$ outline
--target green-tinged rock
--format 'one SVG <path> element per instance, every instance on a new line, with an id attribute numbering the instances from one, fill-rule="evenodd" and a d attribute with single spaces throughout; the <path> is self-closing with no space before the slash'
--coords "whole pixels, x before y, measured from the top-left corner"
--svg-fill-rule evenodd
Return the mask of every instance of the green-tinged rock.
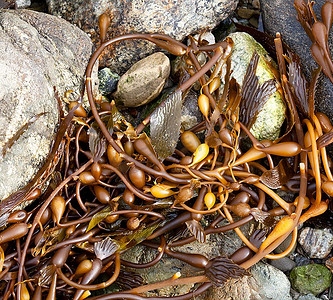
<path id="1" fill-rule="evenodd" d="M 231 76 L 235 78 L 238 84 L 242 87 L 246 70 L 255 50 L 259 54 L 260 58 L 257 67 L 256 74 L 258 77 L 259 85 L 261 85 L 266 81 L 270 79 L 274 79 L 274 76 L 270 68 L 264 60 L 271 62 L 274 65 L 276 65 L 265 49 L 249 35 L 243 32 L 236 32 L 229 35 L 229 37 L 233 39 L 234 44 L 231 56 L 231 68 L 232 72 Z M 250 130 L 255 137 L 260 140 L 267 139 L 273 140 L 279 137 L 280 130 L 285 118 L 285 113 L 286 107 L 279 92 L 276 92 L 272 95 L 271 95 L 258 114 L 256 119 Z M 224 80 L 224 74 L 221 79 Z"/>
<path id="2" fill-rule="evenodd" d="M 311 293 L 316 295 L 322 292 L 330 286 L 332 279 L 332 274 L 325 266 L 317 264 L 313 264 L 309 265 L 301 266 L 293 269 L 290 274 L 290 278 L 293 288 L 297 291 L 304 294 Z"/>
<path id="3" fill-rule="evenodd" d="M 100 70 L 99 70 L 98 74 L 99 84 L 99 89 L 102 94 L 103 95 L 107 95 L 111 93 L 115 90 L 120 77 L 117 73 L 112 72 L 110 68 L 104 68 Z"/>

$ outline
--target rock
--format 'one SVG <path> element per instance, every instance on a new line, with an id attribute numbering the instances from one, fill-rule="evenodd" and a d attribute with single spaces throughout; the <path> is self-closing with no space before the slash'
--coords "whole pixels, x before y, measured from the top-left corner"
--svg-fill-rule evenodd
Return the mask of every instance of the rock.
<path id="1" fill-rule="evenodd" d="M 47 0 L 49 13 L 60 16 L 83 29 L 86 32 L 90 34 L 95 44 L 99 44 L 98 16 L 106 11 L 111 17 L 111 24 L 108 34 L 108 38 L 130 33 L 162 33 L 170 35 L 178 40 L 183 40 L 187 35 L 206 30 L 211 30 L 223 20 L 236 8 L 238 0 L 200 0 L 172 1 L 166 2 L 155 0 L 132 0 L 118 1 L 106 0 L 102 1 L 84 0 Z M 151 53 L 157 48 L 153 44 L 140 40 L 135 41 L 123 42 L 109 48 L 101 58 L 101 65 L 110 67 L 114 71 L 119 74 L 123 74 L 131 65 Z"/>
<path id="2" fill-rule="evenodd" d="M 30 6 L 31 5 L 31 1 L 29 0 L 17 0 L 15 1 L 17 8 L 26 8 Z"/>
<path id="3" fill-rule="evenodd" d="M 252 276 L 246 276 L 237 280 L 232 280 L 226 284 L 221 288 L 213 287 L 202 295 L 198 297 L 198 300 L 224 299 L 233 300 L 239 299 L 246 300 L 250 300 L 254 299 L 259 300 L 271 300 L 275 299 L 284 300 L 292 300 L 290 293 L 290 282 L 284 273 L 272 266 L 259 262 L 251 268 L 250 272 Z"/>
<path id="4" fill-rule="evenodd" d="M 305 295 L 301 295 L 296 298 L 293 299 L 302 300 L 319 300 L 321 299 L 316 297 L 312 294 L 309 294 Z"/>
<path id="5" fill-rule="evenodd" d="M 4 199 L 27 184 L 36 173 L 48 155 L 58 120 L 58 105 L 53 88 L 55 87 L 61 97 L 68 90 L 73 90 L 77 95 L 81 90 L 86 66 L 92 50 L 92 44 L 88 36 L 78 28 L 59 18 L 46 14 L 25 10 L 0 10 L 0 111 L 0 200 Z M 97 71 L 92 79 L 96 79 Z"/>
<path id="6" fill-rule="evenodd" d="M 256 75 L 258 76 L 260 85 L 270 79 L 274 78 L 274 75 L 262 57 L 274 63 L 268 55 L 266 50 L 249 35 L 243 32 L 236 32 L 229 35 L 234 41 L 234 45 L 231 56 L 231 65 L 232 75 L 240 86 L 242 86 L 247 67 L 255 50 L 261 57 L 259 60 Z M 279 92 L 274 92 L 263 106 L 250 130 L 255 137 L 260 140 L 265 139 L 275 140 L 279 135 L 281 126 L 285 118 L 285 106 L 283 101 Z M 224 79 L 224 74 L 221 78 L 222 82 Z"/>
<path id="7" fill-rule="evenodd" d="M 287 257 L 282 257 L 284 258 L 270 260 L 270 265 L 271 265 L 280 270 L 284 272 L 290 271 L 291 270 L 296 267 L 296 263 L 294 261 Z"/>
<path id="8" fill-rule="evenodd" d="M 301 232 L 298 238 L 299 243 L 307 254 L 308 254 L 310 258 L 325 258 L 331 251 L 333 247 L 333 235 L 330 230 L 326 229 L 314 229 L 309 227 L 305 227 Z"/>
<path id="9" fill-rule="evenodd" d="M 115 90 L 120 77 L 119 75 L 113 72 L 112 72 L 110 68 L 104 68 L 98 71 L 99 87 L 99 91 L 103 94 L 101 95 L 106 95 L 111 94 Z"/>
<path id="10" fill-rule="evenodd" d="M 293 269 L 290 274 L 290 278 L 293 288 L 297 291 L 304 294 L 311 293 L 316 295 L 322 292 L 330 286 L 332 279 L 332 274 L 325 266 L 317 264 L 311 264 L 309 265 L 301 266 Z"/>
<path id="11" fill-rule="evenodd" d="M 198 253 L 204 255 L 209 259 L 223 255 L 230 256 L 231 254 L 242 246 L 242 242 L 234 231 L 230 231 L 225 233 L 208 235 L 205 243 L 193 242 L 184 246 L 172 248 L 175 250 L 187 253 Z M 147 283 L 155 282 L 168 279 L 173 276 L 176 272 L 180 272 L 182 277 L 191 276 L 202 274 L 202 271 L 191 266 L 181 261 L 165 255 L 159 263 L 152 267 L 145 269 L 135 269 L 134 271 L 140 274 Z M 158 252 L 143 246 L 138 245 L 133 248 L 123 253 L 121 258 L 132 262 L 139 263 L 148 262 L 154 259 Z M 157 291 L 150 292 L 148 296 L 177 296 L 189 292 L 194 285 L 192 284 L 181 286 L 177 286 L 164 288 Z M 248 224 L 241 227 L 241 228 L 245 235 L 249 230 L 250 225 Z M 199 298 L 202 299 L 220 299 L 218 298 Z M 224 222 L 219 224 L 225 224 Z"/>
<path id="12" fill-rule="evenodd" d="M 190 90 L 186 96 L 183 102 L 183 106 L 181 115 L 181 126 L 184 131 L 189 129 L 203 120 L 202 113 L 201 113 L 197 104 L 198 100 L 198 94 L 192 90 Z"/>
<path id="13" fill-rule="evenodd" d="M 238 16 L 241 18 L 246 19 L 250 19 L 254 14 L 258 14 L 259 13 L 255 10 L 242 7 L 240 7 L 237 11 Z"/>
<path id="14" fill-rule="evenodd" d="M 292 240 L 292 232 L 274 251 L 276 253 L 281 253 L 285 251 L 289 246 Z M 291 254 L 293 254 L 295 252 L 296 244 L 290 253 Z M 287 198 L 282 198 L 285 199 Z"/>
<path id="15" fill-rule="evenodd" d="M 167 79 L 170 73 L 170 62 L 167 56 L 160 52 L 157 52 L 141 60 L 132 66 L 120 79 L 117 86 L 117 90 L 113 95 L 118 105 L 129 107 L 136 107 L 148 103 L 160 94 Z"/>
<path id="16" fill-rule="evenodd" d="M 317 65 L 311 55 L 310 50 L 312 43 L 304 31 L 300 24 L 296 19 L 297 14 L 293 4 L 294 1 L 268 0 L 261 0 L 261 7 L 263 14 L 264 27 L 266 32 L 274 36 L 278 32 L 280 32 L 283 40 L 292 50 L 300 56 L 302 65 L 302 69 L 308 80 L 311 78 L 311 70 L 315 69 Z M 333 91 L 332 84 L 327 77 L 322 74 L 316 88 L 316 98 L 315 96 L 317 110 L 327 114 L 333 121 Z M 318 0 L 313 7 L 316 14 L 320 19 L 320 12 L 321 6 L 326 2 L 323 0 Z M 331 30 L 329 37 L 329 44 L 331 50 L 333 46 L 333 31 Z"/>

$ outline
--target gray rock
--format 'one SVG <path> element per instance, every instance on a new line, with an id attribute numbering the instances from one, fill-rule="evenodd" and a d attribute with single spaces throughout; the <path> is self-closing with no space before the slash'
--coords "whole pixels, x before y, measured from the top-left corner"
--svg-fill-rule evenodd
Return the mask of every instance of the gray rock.
<path id="1" fill-rule="evenodd" d="M 305 295 L 298 295 L 297 297 L 293 297 L 293 299 L 298 300 L 319 300 L 321 299 L 316 297 L 312 294 L 309 294 Z"/>
<path id="2" fill-rule="evenodd" d="M 110 68 L 104 68 L 100 70 L 99 70 L 98 74 L 99 84 L 99 91 L 103 94 L 101 95 L 106 95 L 111 94 L 115 90 L 120 77 L 119 75 L 113 72 L 112 72 Z"/>
<path id="3" fill-rule="evenodd" d="M 170 62 L 167 56 L 160 52 L 157 52 L 141 60 L 132 66 L 120 79 L 117 86 L 117 90 L 113 95 L 117 104 L 127 107 L 136 107 L 148 103 L 160 94 L 170 73 Z"/>
<path id="4" fill-rule="evenodd" d="M 238 0 L 200 0 L 172 1 L 166 2 L 155 0 L 129 0 L 119 1 L 105 0 L 101 1 L 91 0 L 47 0 L 47 2 L 50 13 L 60 16 L 77 25 L 85 31 L 90 34 L 95 44 L 99 44 L 98 16 L 106 11 L 110 15 L 112 20 L 108 35 L 109 38 L 130 33 L 162 33 L 170 35 L 178 40 L 183 40 L 187 35 L 202 31 L 203 29 L 208 30 L 212 29 L 228 16 L 236 7 Z M 110 67 L 114 71 L 119 74 L 123 73 L 135 62 L 153 52 L 156 47 L 150 43 L 142 41 L 136 41 L 122 42 L 113 47 L 109 48 L 102 57 L 100 61 L 101 65 Z"/>
<path id="5" fill-rule="evenodd" d="M 289 246 L 291 242 L 292 238 L 292 232 L 274 251 L 276 253 L 281 253 L 285 251 Z M 296 246 L 296 244 L 290 253 L 291 254 L 293 254 L 295 252 Z"/>
<path id="6" fill-rule="evenodd" d="M 291 270 L 296 267 L 296 263 L 294 261 L 287 257 L 282 257 L 284 258 L 270 260 L 270 264 L 276 268 L 284 272 L 290 271 Z"/>
<path id="7" fill-rule="evenodd" d="M 310 258 L 325 258 L 331 251 L 333 247 L 333 235 L 330 230 L 326 229 L 314 229 L 309 227 L 305 227 L 301 232 L 298 238 L 299 243 L 307 254 L 308 254 Z"/>
<path id="8" fill-rule="evenodd" d="M 31 1 L 29 0 L 17 0 L 15 1 L 17 8 L 26 8 L 30 6 L 31 5 Z"/>
<path id="9" fill-rule="evenodd" d="M 192 90 L 190 90 L 186 96 L 183 103 L 182 113 L 181 120 L 181 126 L 183 130 L 187 130 L 194 126 L 195 125 L 201 122 L 203 118 L 201 113 L 197 104 L 198 102 L 198 94 Z"/>
<path id="10" fill-rule="evenodd" d="M 310 53 L 311 41 L 307 36 L 299 22 L 296 19 L 297 14 L 293 4 L 294 1 L 270 0 L 261 0 L 261 7 L 263 14 L 263 19 L 265 31 L 274 36 L 278 32 L 280 32 L 283 40 L 290 48 L 300 56 L 302 64 L 302 69 L 307 78 L 310 79 L 311 75 L 311 70 L 316 68 L 317 66 Z M 316 90 L 316 98 L 315 96 L 317 110 L 318 110 L 326 114 L 333 120 L 333 89 L 331 84 L 327 77 L 322 74 L 318 83 Z M 323 0 L 318 0 L 313 8 L 317 16 L 320 17 L 320 8 L 326 2 Z M 333 45 L 333 31 L 331 30 L 329 37 L 329 43 L 331 50 Z"/>
<path id="11" fill-rule="evenodd" d="M 7 198 L 12 193 L 26 185 L 36 173 L 48 155 L 58 120 L 58 105 L 53 90 L 54 86 L 61 96 L 68 90 L 73 90 L 77 95 L 82 88 L 84 72 L 92 50 L 92 44 L 88 36 L 79 29 L 62 19 L 45 14 L 26 10 L 20 10 L 12 11 L 0 10 L 0 124 L 0 200 Z"/>
<path id="12" fill-rule="evenodd" d="M 292 300 L 290 293 L 290 282 L 284 273 L 272 266 L 260 262 L 253 266 L 250 271 L 252 276 L 246 276 L 237 280 L 232 280 L 226 284 L 221 288 L 213 287 L 197 299 L 200 300 L 212 300 L 210 299 L 219 300 L 240 300 L 238 299 L 247 300 L 277 300 L 275 299 L 284 300 Z"/>

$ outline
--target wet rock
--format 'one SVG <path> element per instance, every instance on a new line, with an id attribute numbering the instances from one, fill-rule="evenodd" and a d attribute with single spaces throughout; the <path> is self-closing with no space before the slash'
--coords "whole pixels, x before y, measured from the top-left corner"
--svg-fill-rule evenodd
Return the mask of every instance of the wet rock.
<path id="1" fill-rule="evenodd" d="M 228 35 L 234 40 L 234 45 L 231 56 L 231 65 L 232 75 L 240 86 L 242 86 L 247 67 L 255 50 L 260 56 L 256 73 L 258 77 L 260 85 L 270 79 L 275 78 L 271 70 L 264 60 L 268 60 L 274 63 L 268 55 L 266 50 L 249 35 L 247 33 L 239 32 Z M 263 106 L 250 130 L 255 137 L 260 140 L 265 139 L 275 140 L 278 137 L 282 124 L 285 118 L 285 106 L 283 101 L 279 92 L 274 92 Z M 220 78 L 223 82 L 224 75 Z"/>
<path id="2" fill-rule="evenodd" d="M 261 0 L 261 7 L 263 14 L 263 19 L 265 31 L 274 36 L 278 32 L 280 32 L 283 40 L 290 48 L 300 56 L 302 64 L 302 69 L 309 81 L 311 74 L 311 70 L 315 69 L 317 65 L 311 55 L 310 50 L 312 43 L 304 31 L 300 24 L 296 19 L 297 14 L 293 4 L 294 1 L 268 0 Z M 328 115 L 333 121 L 333 89 L 331 84 L 327 77 L 322 74 L 316 88 L 316 98 L 315 96 L 317 110 L 321 111 Z M 320 8 L 326 2 L 323 0 L 318 0 L 313 7 L 317 16 L 320 17 Z M 332 50 L 333 44 L 333 31 L 331 30 L 329 37 L 329 45 Z"/>
<path id="3" fill-rule="evenodd" d="M 236 7 L 238 0 L 193 0 L 165 2 L 156 0 L 134 0 L 117 1 L 107 0 L 103 1 L 63 0 L 47 0 L 48 7 L 51 14 L 57 15 L 77 25 L 85 31 L 90 34 L 95 44 L 99 44 L 98 16 L 106 11 L 111 17 L 111 25 L 109 31 L 109 38 L 130 33 L 162 33 L 170 35 L 178 40 L 183 40 L 187 35 L 202 31 L 203 29 L 208 30 L 212 29 L 228 16 Z M 124 73 L 132 64 L 158 49 L 153 44 L 141 40 L 137 41 L 122 42 L 118 45 L 109 47 L 106 53 L 101 58 L 101 65 L 110 67 L 114 71 L 120 74 Z"/>
<path id="4" fill-rule="evenodd" d="M 291 272 L 290 277 L 291 282 L 294 289 L 299 292 L 304 294 L 311 293 L 316 295 L 322 292 L 330 286 L 332 279 L 332 274 L 325 266 L 317 264 L 312 264 L 310 265 L 302 266 L 294 268 Z"/>
<path id="5" fill-rule="evenodd" d="M 296 267 L 296 263 L 294 261 L 287 257 L 282 257 L 284 258 L 270 260 L 270 265 L 271 265 L 280 270 L 284 272 L 290 271 L 291 270 Z"/>
<path id="6" fill-rule="evenodd" d="M 117 104 L 127 107 L 136 107 L 148 103 L 159 95 L 162 90 L 167 79 L 170 73 L 170 62 L 167 56 L 160 52 L 157 52 L 143 59 L 132 66 L 120 79 L 117 86 L 117 90 L 113 95 Z"/>
<path id="7" fill-rule="evenodd" d="M 284 273 L 272 266 L 260 262 L 253 266 L 250 271 L 252 276 L 245 276 L 237 280 L 232 280 L 223 286 L 225 287 L 219 288 L 213 287 L 197 299 L 201 300 L 220 299 L 226 299 L 230 300 L 235 299 L 250 300 L 254 299 L 259 300 L 270 300 L 274 299 L 285 300 L 292 300 L 290 293 L 290 282 Z"/>
<path id="8" fill-rule="evenodd" d="M 36 173 L 48 155 L 58 120 L 58 105 L 53 88 L 55 87 L 61 96 L 68 90 L 73 90 L 76 94 L 80 92 L 87 62 L 91 54 L 92 44 L 88 36 L 78 28 L 59 18 L 45 14 L 26 10 L 0 10 L 0 149 L 0 200 L 4 199 L 27 184 Z"/>
<path id="9" fill-rule="evenodd" d="M 314 229 L 309 227 L 305 227 L 301 232 L 298 238 L 299 243 L 307 254 L 312 258 L 325 258 L 331 251 L 333 247 L 333 235 L 330 230 L 326 229 Z"/>
<path id="10" fill-rule="evenodd" d="M 103 94 L 101 95 L 106 95 L 111 94 L 115 90 L 120 77 L 119 75 L 113 72 L 112 72 L 110 68 L 104 68 L 98 71 L 99 87 L 99 91 Z"/>

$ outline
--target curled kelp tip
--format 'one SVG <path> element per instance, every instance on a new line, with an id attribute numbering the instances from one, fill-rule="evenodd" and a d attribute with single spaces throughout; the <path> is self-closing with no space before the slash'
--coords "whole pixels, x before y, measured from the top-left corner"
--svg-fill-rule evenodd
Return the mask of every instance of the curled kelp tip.
<path id="1" fill-rule="evenodd" d="M 116 242 L 115 242 L 109 237 L 106 238 L 99 242 L 94 243 L 94 251 L 96 255 L 96 257 L 102 260 L 112 255 L 118 250 L 119 246 Z"/>
<path id="2" fill-rule="evenodd" d="M 247 270 L 234 263 L 232 260 L 226 257 L 216 257 L 208 263 L 205 273 L 212 283 L 220 288 L 222 286 L 231 279 L 236 279 L 249 274 Z"/>

